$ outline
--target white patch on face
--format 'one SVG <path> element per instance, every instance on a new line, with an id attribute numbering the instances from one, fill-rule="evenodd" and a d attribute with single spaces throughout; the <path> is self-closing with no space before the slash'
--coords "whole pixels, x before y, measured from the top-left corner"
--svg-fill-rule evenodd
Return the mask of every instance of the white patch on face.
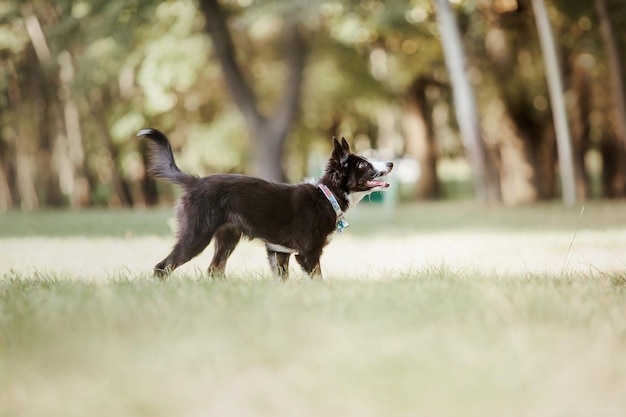
<path id="1" fill-rule="evenodd" d="M 384 176 L 390 172 L 390 168 L 388 167 L 387 162 L 374 161 L 368 160 L 369 163 L 379 172 L 383 173 Z"/>

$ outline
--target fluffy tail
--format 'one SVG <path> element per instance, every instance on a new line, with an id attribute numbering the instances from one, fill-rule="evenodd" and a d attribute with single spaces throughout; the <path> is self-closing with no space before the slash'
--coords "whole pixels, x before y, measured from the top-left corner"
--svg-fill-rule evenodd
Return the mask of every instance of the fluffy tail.
<path id="1" fill-rule="evenodd" d="M 189 185 L 197 181 L 197 177 L 185 173 L 178 168 L 175 162 L 171 146 L 167 137 L 162 133 L 155 129 L 149 128 L 140 130 L 137 134 L 137 137 L 150 139 L 149 146 L 149 164 L 147 166 L 149 173 L 159 178 L 163 178 L 182 186 Z"/>

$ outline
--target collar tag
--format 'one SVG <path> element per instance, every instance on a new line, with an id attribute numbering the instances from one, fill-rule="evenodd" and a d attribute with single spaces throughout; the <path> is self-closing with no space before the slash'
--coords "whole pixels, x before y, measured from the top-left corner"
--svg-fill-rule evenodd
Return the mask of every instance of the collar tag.
<path id="1" fill-rule="evenodd" d="M 346 228 L 350 225 L 349 224 L 346 220 L 342 218 L 337 221 L 336 227 L 336 231 L 337 233 L 341 233 L 344 231 L 342 230 Z"/>

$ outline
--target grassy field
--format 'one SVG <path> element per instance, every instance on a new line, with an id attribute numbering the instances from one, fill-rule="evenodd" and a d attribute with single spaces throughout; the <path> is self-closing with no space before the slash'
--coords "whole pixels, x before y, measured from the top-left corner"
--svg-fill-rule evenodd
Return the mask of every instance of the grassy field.
<path id="1" fill-rule="evenodd" d="M 261 244 L 244 241 L 232 257 L 227 279 L 211 280 L 202 273 L 210 261 L 211 249 L 164 281 L 153 280 L 148 272 L 171 248 L 170 210 L 9 213 L 0 215 L 0 416 L 542 416 L 626 416 L 626 203 L 594 204 L 566 209 L 556 205 L 515 208 L 484 208 L 467 202 L 404 206 L 393 212 L 369 204 L 349 214 L 350 229 L 332 240 L 321 261 L 326 282 L 307 282 L 293 266 L 290 281 L 283 285 L 270 277 Z"/>

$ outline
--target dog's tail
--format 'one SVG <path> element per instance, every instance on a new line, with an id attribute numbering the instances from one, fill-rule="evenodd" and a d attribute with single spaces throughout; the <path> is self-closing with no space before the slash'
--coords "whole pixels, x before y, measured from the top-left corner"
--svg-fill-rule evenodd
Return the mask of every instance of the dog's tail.
<path id="1" fill-rule="evenodd" d="M 185 173 L 178 168 L 175 162 L 171 146 L 167 137 L 160 131 L 150 128 L 140 130 L 137 134 L 137 137 L 150 139 L 149 146 L 149 160 L 147 168 L 149 173 L 159 178 L 163 178 L 182 186 L 187 186 L 196 182 L 198 177 L 191 175 Z"/>

